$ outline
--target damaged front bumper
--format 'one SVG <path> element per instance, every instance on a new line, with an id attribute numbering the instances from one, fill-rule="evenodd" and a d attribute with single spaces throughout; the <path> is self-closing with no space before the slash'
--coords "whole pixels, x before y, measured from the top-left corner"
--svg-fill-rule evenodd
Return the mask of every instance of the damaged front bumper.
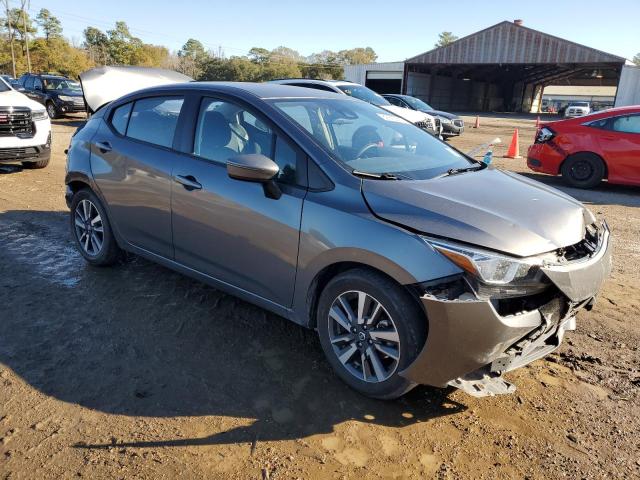
<path id="1" fill-rule="evenodd" d="M 606 225 L 597 252 L 587 259 L 541 268 L 557 290 L 557 295 L 538 308 L 507 315 L 501 315 L 491 300 L 482 300 L 467 292 L 453 301 L 427 293 L 420 297 L 430 324 L 426 343 L 416 360 L 399 374 L 414 382 L 440 387 L 455 386 L 475 396 L 482 396 L 513 392 L 516 388 L 502 379 L 502 374 L 525 365 L 554 351 L 560 344 L 566 331 L 575 329 L 575 316 L 579 310 L 593 305 L 595 297 L 611 269 L 611 245 Z"/>

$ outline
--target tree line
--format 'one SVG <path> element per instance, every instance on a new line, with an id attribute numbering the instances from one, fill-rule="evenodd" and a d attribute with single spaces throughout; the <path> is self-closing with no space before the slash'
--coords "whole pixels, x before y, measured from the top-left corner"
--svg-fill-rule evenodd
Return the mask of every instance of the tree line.
<path id="1" fill-rule="evenodd" d="M 191 38 L 175 53 L 164 46 L 146 43 L 132 33 L 124 21 L 115 22 L 114 28 L 104 31 L 92 26 L 85 28 L 81 44 L 74 44 L 64 37 L 61 21 L 47 9 L 42 8 L 33 19 L 24 8 L 9 8 L 8 0 L 2 0 L 5 16 L 0 18 L 0 72 L 17 77 L 28 71 L 57 73 L 75 78 L 83 71 L 95 66 L 106 65 L 125 65 L 170 68 L 199 80 L 264 81 L 277 78 L 294 77 L 333 79 L 342 78 L 344 65 L 374 62 L 378 57 L 371 47 L 349 49 L 336 52 L 327 50 L 304 57 L 296 50 L 282 46 L 270 50 L 256 46 L 244 55 L 227 56 L 220 48 L 216 50 L 208 49 L 199 40 Z"/>

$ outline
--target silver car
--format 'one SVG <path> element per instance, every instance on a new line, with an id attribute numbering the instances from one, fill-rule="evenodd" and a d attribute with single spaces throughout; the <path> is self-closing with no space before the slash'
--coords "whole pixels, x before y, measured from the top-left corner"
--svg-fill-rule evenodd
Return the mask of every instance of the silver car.
<path id="1" fill-rule="evenodd" d="M 179 82 L 182 76 L 139 69 L 104 68 L 81 75 L 87 103 L 94 112 L 85 126 L 74 135 L 69 148 L 66 197 L 70 210 L 70 227 L 79 251 L 91 265 L 114 265 L 124 249 L 219 288 L 318 332 L 320 343 L 335 373 L 350 386 L 368 396 L 385 399 L 397 398 L 419 383 L 440 387 L 451 385 L 478 396 L 512 392 L 514 388 L 501 375 L 556 350 L 566 331 L 574 329 L 577 311 L 590 308 L 611 266 L 609 230 L 581 204 L 563 193 L 513 173 L 493 169 L 475 161 L 404 120 L 370 104 L 328 92 L 273 84 Z M 165 83 L 121 96 L 126 88 Z"/>

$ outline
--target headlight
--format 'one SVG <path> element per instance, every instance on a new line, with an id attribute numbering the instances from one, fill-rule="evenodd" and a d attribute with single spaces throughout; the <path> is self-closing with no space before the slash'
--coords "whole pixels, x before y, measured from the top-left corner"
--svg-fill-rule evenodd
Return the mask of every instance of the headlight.
<path id="1" fill-rule="evenodd" d="M 46 120 L 48 117 L 47 113 L 45 109 L 44 109 L 40 110 L 32 110 L 31 115 L 33 121 Z"/>
<path id="2" fill-rule="evenodd" d="M 539 256 L 523 258 L 515 258 L 484 250 L 457 245 L 423 237 L 423 239 L 439 252 L 463 270 L 469 283 L 479 297 L 484 298 L 501 298 L 531 295 L 543 291 L 549 286 L 549 282 L 540 269 L 543 264 L 544 256 Z"/>
<path id="3" fill-rule="evenodd" d="M 75 101 L 75 97 L 69 96 L 60 95 L 58 98 L 62 101 L 67 102 L 73 102 Z"/>
<path id="4" fill-rule="evenodd" d="M 451 120 L 447 118 L 441 117 L 437 117 L 440 118 L 442 124 L 450 124 L 451 122 Z"/>

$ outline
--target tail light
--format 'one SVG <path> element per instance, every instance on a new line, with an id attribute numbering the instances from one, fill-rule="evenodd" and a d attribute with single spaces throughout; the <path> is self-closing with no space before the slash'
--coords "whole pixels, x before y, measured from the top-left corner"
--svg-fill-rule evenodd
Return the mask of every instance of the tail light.
<path id="1" fill-rule="evenodd" d="M 554 138 L 555 134 L 555 132 L 549 128 L 547 127 L 541 127 L 537 132 L 536 134 L 535 143 L 544 143 L 549 141 Z"/>

